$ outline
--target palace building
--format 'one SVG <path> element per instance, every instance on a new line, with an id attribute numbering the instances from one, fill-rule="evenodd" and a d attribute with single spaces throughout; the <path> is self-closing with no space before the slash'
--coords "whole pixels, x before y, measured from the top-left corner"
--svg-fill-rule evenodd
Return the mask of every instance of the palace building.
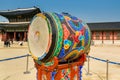
<path id="1" fill-rule="evenodd" d="M 4 11 L 0 11 L 0 15 L 8 19 L 9 22 L 7 23 L 3 23 L 5 22 L 0 23 L 0 40 L 4 41 L 8 39 L 16 41 L 27 41 L 27 33 L 29 24 L 34 15 L 41 12 L 39 8 L 35 7 L 31 8 L 23 9 L 10 10 Z"/>
<path id="2" fill-rule="evenodd" d="M 28 29 L 30 22 L 34 15 L 41 12 L 41 10 L 39 8 L 35 7 L 31 8 L 23 9 L 10 10 L 4 11 L 0 11 L 0 15 L 8 19 L 9 23 L 3 23 L 5 22 L 0 23 L 0 40 L 3 41 L 9 39 L 16 41 L 27 41 L 27 35 Z M 105 44 L 113 44 L 120 45 L 120 22 L 99 22 L 97 23 L 87 23 L 91 30 L 91 34 L 92 42 L 93 43 L 96 45 Z"/>
<path id="3" fill-rule="evenodd" d="M 100 22 L 102 23 L 98 22 L 100 23 L 88 23 L 89 28 L 90 27 L 92 35 L 91 37 L 93 42 L 94 42 L 95 45 L 102 44 L 109 44 L 107 45 L 112 44 L 120 45 L 120 22 Z"/>

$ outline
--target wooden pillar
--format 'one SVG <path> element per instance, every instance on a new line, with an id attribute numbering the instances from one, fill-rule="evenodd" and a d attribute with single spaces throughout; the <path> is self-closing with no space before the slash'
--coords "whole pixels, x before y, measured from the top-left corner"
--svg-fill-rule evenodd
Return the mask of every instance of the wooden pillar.
<path id="1" fill-rule="evenodd" d="M 2 33 L 0 33 L 0 42 L 2 38 Z"/>
<path id="2" fill-rule="evenodd" d="M 2 41 L 6 41 L 7 39 L 7 33 L 3 33 L 5 34 L 2 34 Z"/>
<path id="3" fill-rule="evenodd" d="M 24 32 L 24 41 L 28 40 L 27 39 L 27 32 Z"/>
<path id="4" fill-rule="evenodd" d="M 13 38 L 15 42 L 16 40 L 16 32 L 14 32 L 14 38 Z"/>
<path id="5" fill-rule="evenodd" d="M 102 31 L 100 31 L 99 34 L 100 34 L 99 39 L 102 40 Z"/>
<path id="6" fill-rule="evenodd" d="M 22 41 L 22 36 L 23 36 L 21 31 L 20 36 L 20 41 Z"/>
<path id="7" fill-rule="evenodd" d="M 3 35 L 2 33 L 2 41 L 6 41 L 4 39 L 5 32 Z"/>
<path id="8" fill-rule="evenodd" d="M 117 31 L 114 31 L 114 40 L 117 40 Z"/>
<path id="9" fill-rule="evenodd" d="M 114 45 L 114 31 L 112 31 L 112 39 Z"/>
<path id="10" fill-rule="evenodd" d="M 95 40 L 96 40 L 95 31 L 93 31 L 92 34 L 92 39 Z"/>
<path id="11" fill-rule="evenodd" d="M 110 40 L 113 40 L 113 31 L 108 32 L 110 33 Z"/>
<path id="12" fill-rule="evenodd" d="M 106 32 L 104 30 L 103 35 L 103 40 L 106 40 Z"/>
<path id="13" fill-rule="evenodd" d="M 103 34 L 103 30 L 102 33 L 102 45 L 104 43 L 103 40 L 104 35 Z"/>

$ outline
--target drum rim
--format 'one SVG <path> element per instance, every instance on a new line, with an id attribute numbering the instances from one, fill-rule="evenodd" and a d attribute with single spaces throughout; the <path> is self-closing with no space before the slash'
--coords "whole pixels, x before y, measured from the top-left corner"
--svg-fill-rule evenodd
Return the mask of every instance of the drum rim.
<path id="1" fill-rule="evenodd" d="M 55 56 L 58 56 L 62 47 L 63 39 L 63 31 L 61 23 L 58 17 L 55 13 L 49 13 L 45 12 L 47 13 L 43 13 L 46 14 L 52 19 L 53 23 L 55 26 L 52 28 L 55 28 L 57 32 L 56 33 L 56 38 L 55 43 L 56 41 L 55 46 L 52 53 L 50 53 L 49 57 L 47 54 L 45 57 L 46 60 L 44 61 L 47 62 L 48 61 Z M 48 18 L 48 20 L 49 20 L 49 19 Z"/>
<path id="2" fill-rule="evenodd" d="M 59 53 L 62 47 L 62 42 L 63 42 L 63 30 L 62 30 L 62 26 L 60 21 L 59 18 L 57 17 L 57 15 L 55 15 L 55 13 L 46 13 L 39 15 L 41 17 L 45 16 L 46 20 L 48 24 L 50 22 L 49 19 L 44 14 L 48 14 L 49 16 L 52 20 L 55 26 L 54 27 L 55 29 L 54 30 L 56 30 L 56 35 L 55 36 L 56 36 L 55 42 L 56 42 L 55 45 L 53 46 L 55 48 L 53 49 L 52 53 L 50 51 L 48 51 L 47 55 L 44 56 L 44 58 L 40 60 L 39 60 L 40 57 L 39 56 L 36 56 L 34 54 L 32 54 L 31 50 L 30 50 L 30 46 L 29 46 L 29 51 L 33 58 L 36 60 L 38 60 L 42 62 L 46 62 L 49 61 L 50 59 L 53 58 L 54 56 L 58 56 Z M 34 16 L 34 18 L 32 19 L 31 24 L 33 20 L 38 16 L 38 14 Z M 29 45 L 29 40 L 28 40 L 28 45 Z M 49 27 L 50 27 L 50 24 L 49 24 Z M 51 44 L 53 44 L 51 43 Z M 40 14 L 40 13 L 39 13 Z M 29 31 L 29 30 L 28 30 Z M 52 31 L 52 30 L 51 30 Z M 53 32 L 52 32 L 53 33 Z M 53 34 L 52 34 L 53 35 Z M 51 47 L 50 48 L 51 48 Z"/>
<path id="3" fill-rule="evenodd" d="M 61 22 L 58 17 L 55 13 L 50 13 L 54 19 L 55 21 L 56 24 L 57 22 L 56 26 L 58 29 L 58 36 L 57 40 L 58 38 L 56 46 L 55 48 L 56 48 L 54 52 L 54 56 L 58 56 L 60 51 L 62 47 L 63 39 L 63 29 L 61 23 Z"/>
<path id="4" fill-rule="evenodd" d="M 31 49 L 30 49 L 29 36 L 28 36 L 28 49 L 29 49 L 29 53 L 31 54 L 32 57 L 33 57 L 33 59 L 38 60 L 44 57 L 44 56 L 46 56 L 46 53 L 43 54 L 42 56 L 37 56 L 33 54 L 33 52 L 31 51 Z M 30 27 L 33 21 L 36 17 L 40 17 L 46 20 L 46 17 L 43 14 L 39 13 L 35 15 L 31 21 L 28 29 L 28 33 L 29 33 L 30 30 Z M 29 35 L 29 34 L 28 34 Z M 48 41 L 49 41 L 49 40 Z"/>
<path id="5" fill-rule="evenodd" d="M 47 14 L 48 17 L 49 15 L 49 19 L 47 16 L 46 19 L 47 17 L 47 21 L 49 25 L 49 26 L 51 29 L 52 35 L 51 47 L 50 48 L 46 56 L 40 61 L 45 62 L 46 62 L 50 60 L 52 55 L 53 55 L 54 49 L 56 45 L 56 43 L 55 43 L 57 40 L 57 29 L 55 28 L 56 26 L 54 20 L 51 21 L 50 19 L 51 19 L 51 15 L 48 13 L 44 13 L 45 17 Z M 53 23 L 53 26 L 50 24 Z M 54 25 L 54 28 L 52 28 L 53 27 Z"/>

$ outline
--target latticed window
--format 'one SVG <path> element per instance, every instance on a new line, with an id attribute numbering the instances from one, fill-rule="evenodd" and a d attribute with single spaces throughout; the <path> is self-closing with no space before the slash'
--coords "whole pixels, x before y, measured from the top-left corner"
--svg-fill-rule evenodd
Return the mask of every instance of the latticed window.
<path id="1" fill-rule="evenodd" d="M 100 38 L 100 32 L 95 32 L 96 41 L 97 40 L 101 39 Z"/>
<path id="2" fill-rule="evenodd" d="M 120 31 L 118 32 L 117 33 L 117 39 L 120 40 Z"/>
<path id="3" fill-rule="evenodd" d="M 110 40 L 110 32 L 106 32 L 106 34 L 105 35 L 107 40 Z"/>

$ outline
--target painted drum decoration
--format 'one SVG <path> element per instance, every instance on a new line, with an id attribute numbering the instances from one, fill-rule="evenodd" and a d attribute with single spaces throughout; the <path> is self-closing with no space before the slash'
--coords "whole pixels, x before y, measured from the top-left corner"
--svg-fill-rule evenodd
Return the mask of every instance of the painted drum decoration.
<path id="1" fill-rule="evenodd" d="M 34 16 L 33 20 L 32 20 L 29 28 L 28 37 L 29 50 L 31 54 L 34 59 L 41 62 L 45 62 L 45 63 L 49 61 L 55 57 L 55 56 L 58 57 L 60 63 L 61 62 L 66 62 L 73 61 L 80 57 L 82 53 L 83 54 L 88 54 L 89 52 L 90 47 L 91 35 L 90 31 L 86 23 L 85 23 L 81 20 L 76 17 L 73 16 L 69 14 L 64 13 L 60 14 L 54 13 L 40 13 L 35 16 Z"/>

